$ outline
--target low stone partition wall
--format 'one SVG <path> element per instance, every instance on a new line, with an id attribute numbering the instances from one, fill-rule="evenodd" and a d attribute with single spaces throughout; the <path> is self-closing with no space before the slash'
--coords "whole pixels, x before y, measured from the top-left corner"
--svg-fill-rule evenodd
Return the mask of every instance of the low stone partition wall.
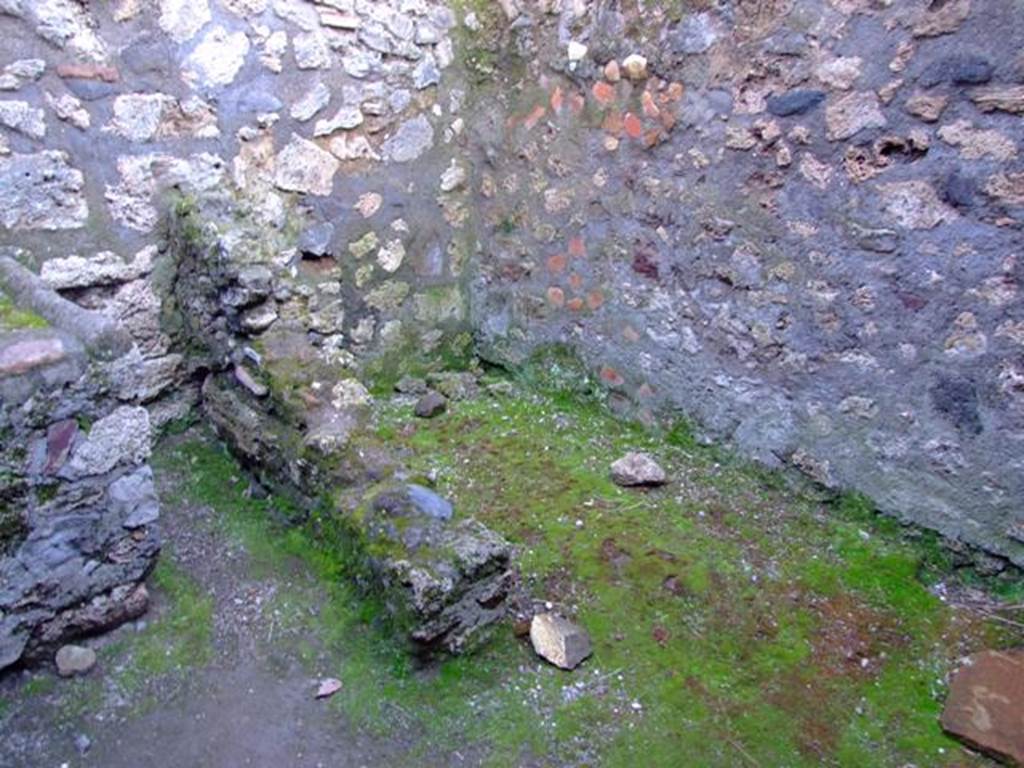
<path id="1" fill-rule="evenodd" d="M 325 527 L 325 536 L 349 550 L 352 574 L 365 592 L 380 599 L 415 656 L 429 657 L 439 653 L 459 653 L 476 646 L 494 624 L 503 619 L 517 583 L 510 544 L 476 520 L 454 510 L 449 502 L 411 479 L 383 451 L 362 443 L 360 406 L 330 406 L 318 412 L 303 434 L 276 411 L 271 398 L 257 396 L 231 372 L 208 376 L 203 388 L 204 412 L 230 446 L 264 480 L 316 511 L 318 524 Z M 329 430 L 333 437 L 328 445 L 323 439 Z"/>

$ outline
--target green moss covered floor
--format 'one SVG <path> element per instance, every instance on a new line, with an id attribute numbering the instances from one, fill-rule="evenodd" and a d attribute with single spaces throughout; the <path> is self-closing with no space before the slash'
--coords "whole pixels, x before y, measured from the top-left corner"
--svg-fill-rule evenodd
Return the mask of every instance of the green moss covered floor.
<path id="1" fill-rule="evenodd" d="M 827 504 L 788 487 L 782 478 L 695 443 L 683 427 L 659 437 L 570 398 L 519 393 L 452 403 L 448 413 L 431 421 L 414 419 L 410 402 L 380 401 L 367 443 L 386 442 L 414 472 L 433 478 L 439 491 L 514 542 L 527 591 L 579 620 L 593 636 L 595 655 L 572 673 L 548 667 L 505 625 L 480 652 L 427 670 L 415 670 L 382 627 L 376 606 L 347 587 L 344 560 L 329 538 L 279 524 L 289 510 L 275 498 L 251 499 L 243 472 L 208 433 L 194 431 L 163 441 L 153 462 L 165 485 L 165 502 L 206 510 L 201 520 L 244 551 L 248 578 L 275 585 L 260 607 L 264 624 L 257 651 L 270 658 L 294 656 L 310 676 L 330 674 L 345 687 L 323 706 L 341 724 L 369 738 L 396 742 L 379 765 L 580 766 L 971 766 L 988 764 L 942 734 L 937 723 L 947 673 L 967 652 L 1021 643 L 1018 630 L 936 596 L 963 591 L 966 577 L 952 574 L 945 550 L 931 537 L 875 515 L 864 501 L 850 495 Z M 212 608 L 174 565 L 172 549 L 154 587 L 167 607 L 140 636 L 113 646 L 109 658 L 126 689 L 142 677 L 190 676 L 210 662 Z M 669 472 L 671 484 L 651 491 L 622 490 L 608 480 L 608 465 L 628 449 L 651 451 Z M 984 587 L 1019 603 L 1021 584 L 997 579 Z M 85 691 L 97 681 L 74 681 Z M 181 498 L 166 498 L 168 483 Z"/>

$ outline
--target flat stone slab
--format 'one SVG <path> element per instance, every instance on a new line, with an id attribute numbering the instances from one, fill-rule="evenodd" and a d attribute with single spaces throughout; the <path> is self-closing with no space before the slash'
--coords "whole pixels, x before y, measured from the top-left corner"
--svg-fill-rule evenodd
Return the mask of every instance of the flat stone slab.
<path id="1" fill-rule="evenodd" d="M 0 377 L 24 374 L 34 369 L 54 364 L 63 360 L 67 354 L 62 340 L 55 336 L 42 338 L 12 339 L 10 343 L 0 345 Z"/>
<path id="2" fill-rule="evenodd" d="M 1024 650 L 988 651 L 969 656 L 952 678 L 946 703 L 940 720 L 942 728 L 948 733 L 974 748 L 986 754 L 1014 765 L 1024 765 Z"/>

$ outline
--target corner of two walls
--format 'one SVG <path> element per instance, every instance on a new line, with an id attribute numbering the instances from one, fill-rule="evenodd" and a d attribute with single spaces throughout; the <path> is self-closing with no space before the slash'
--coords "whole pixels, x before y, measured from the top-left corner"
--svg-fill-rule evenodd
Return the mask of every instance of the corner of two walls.
<path id="1" fill-rule="evenodd" d="M 656 2 L 625 12 L 585 3 L 480 3 L 455 7 L 423 1 L 310 3 L 296 0 L 121 1 L 86 11 L 60 0 L 43 0 L 16 16 L 0 16 L 0 32 L 15 42 L 5 79 L 0 187 L 7 196 L 0 239 L 33 249 L 52 273 L 85 270 L 60 259 L 112 251 L 132 268 L 95 291 L 76 276 L 66 291 L 136 325 L 141 357 L 159 374 L 143 398 L 159 404 L 188 368 L 164 338 L 145 248 L 167 246 L 159 233 L 163 191 L 173 188 L 197 202 L 218 255 L 237 266 L 265 266 L 278 290 L 230 310 L 231 343 L 269 347 L 277 331 L 294 323 L 323 359 L 383 383 L 416 358 L 426 365 L 465 354 L 471 332 L 482 355 L 512 364 L 550 341 L 574 345 L 618 399 L 646 418 L 681 413 L 761 462 L 795 465 L 822 483 L 865 491 L 886 511 L 1024 564 L 1022 520 L 1024 413 L 1021 277 L 1023 63 L 1014 44 L 1024 32 L 1013 4 L 957 0 L 934 7 L 922 2 L 725 3 L 711 8 Z M 626 66 L 630 53 L 646 57 L 646 67 Z"/>
<path id="2" fill-rule="evenodd" d="M 866 493 L 884 511 L 1024 565 L 1024 253 L 1024 60 L 1019 49 L 1024 23 L 1018 4 L 970 1 L 887 3 L 821 1 L 808 3 L 644 4 L 644 9 L 568 3 L 548 14 L 537 5 L 510 2 L 504 50 L 518 52 L 522 66 L 497 68 L 491 86 L 505 113 L 474 115 L 481 255 L 473 285 L 474 317 L 481 353 L 503 361 L 519 361 L 539 345 L 555 342 L 574 345 L 623 409 L 645 420 L 685 417 L 713 437 L 770 466 L 794 466 L 821 484 Z"/>

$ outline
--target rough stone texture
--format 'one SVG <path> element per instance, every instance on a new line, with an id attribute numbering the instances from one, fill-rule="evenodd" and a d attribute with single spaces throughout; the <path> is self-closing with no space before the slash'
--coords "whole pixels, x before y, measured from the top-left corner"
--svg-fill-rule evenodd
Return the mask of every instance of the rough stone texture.
<path id="1" fill-rule="evenodd" d="M 276 183 L 281 189 L 323 196 L 330 195 L 333 189 L 333 178 L 339 166 L 337 159 L 329 153 L 321 149 L 315 144 L 294 134 L 289 144 L 282 150 L 277 159 Z"/>
<path id="2" fill-rule="evenodd" d="M 424 418 L 432 418 L 445 412 L 447 405 L 447 401 L 445 397 L 437 392 L 431 391 L 422 396 L 417 402 L 414 408 L 414 412 L 417 417 Z"/>
<path id="3" fill-rule="evenodd" d="M 0 157 L 0 197 L 5 201 L 0 216 L 0 226 L 14 230 L 56 230 L 81 228 L 90 214 L 83 191 L 84 179 L 82 172 L 70 166 L 68 155 L 62 151 L 49 150 L 33 154 L 13 154 L 7 157 Z"/>
<path id="4" fill-rule="evenodd" d="M 227 377 L 209 377 L 203 389 L 206 414 L 231 446 L 247 461 L 261 468 L 268 483 L 291 485 L 304 495 L 315 496 L 319 490 L 352 483 L 354 490 L 342 498 L 333 515 L 348 539 L 355 542 L 364 563 L 361 580 L 366 589 L 382 595 L 417 655 L 429 656 L 438 652 L 459 653 L 474 647 L 505 614 L 506 602 L 516 583 L 508 543 L 473 519 L 455 513 L 450 503 L 429 489 L 415 484 L 393 482 L 364 489 L 367 478 L 377 474 L 347 448 L 359 418 L 352 405 L 344 404 L 316 415 L 316 425 L 309 425 L 304 452 L 295 452 L 294 426 L 269 414 L 262 402 L 232 387 Z"/>
<path id="5" fill-rule="evenodd" d="M 105 474 L 119 464 L 139 464 L 149 457 L 151 438 L 149 416 L 146 409 L 138 406 L 121 406 L 92 425 L 83 442 L 79 445 L 63 473 L 72 478 Z"/>
<path id="6" fill-rule="evenodd" d="M 172 355 L 178 331 L 160 328 L 165 266 L 127 277 L 105 252 L 128 258 L 162 239 L 164 217 L 177 208 L 203 211 L 191 235 L 218 228 L 207 272 L 187 278 L 212 281 L 224 293 L 217 313 L 202 314 L 218 371 L 245 364 L 263 387 L 296 372 L 293 409 L 318 414 L 336 382 L 369 373 L 388 385 L 413 361 L 421 371 L 476 351 L 495 362 L 516 366 L 542 345 L 574 346 L 606 390 L 611 407 L 649 423 L 686 417 L 698 430 L 772 466 L 792 466 L 831 486 L 863 490 L 886 511 L 1024 563 L 1019 521 L 1024 427 L 1019 236 L 1024 198 L 1019 47 L 1024 22 L 1011 3 L 731 2 L 672 17 L 622 10 L 610 42 L 595 4 L 504 4 L 505 12 L 470 17 L 443 2 L 153 2 L 152 14 L 114 4 L 42 0 L 0 17 L 7 53 L 0 82 L 27 132 L 0 127 L 0 244 L 21 243 L 46 260 L 83 259 L 42 269 L 69 298 L 102 312 L 130 332 L 136 349 L 111 370 L 113 393 L 152 410 L 154 424 L 198 397 L 187 381 L 193 362 Z M 76 369 L 78 336 L 27 335 L 19 339 L 42 356 L 20 382 Z M 336 413 L 314 421 L 317 445 L 342 441 L 349 422 Z M 624 64 L 629 53 L 646 60 L 645 77 Z M 258 282 L 241 280 L 246 265 L 267 271 Z M 583 44 L 567 58 L 568 33 Z"/>
<path id="7" fill-rule="evenodd" d="M 627 487 L 636 486 L 651 486 L 664 484 L 667 478 L 664 470 L 649 454 L 632 452 L 613 462 L 610 471 L 612 479 L 616 484 Z"/>
<path id="8" fill-rule="evenodd" d="M 159 505 L 147 459 L 150 448 L 150 417 L 145 407 L 119 402 L 109 386 L 123 360 L 139 353 L 127 333 L 109 319 L 61 298 L 7 254 L 0 257 L 0 288 L 21 306 L 31 308 L 50 324 L 46 329 L 0 332 L 0 428 L 6 437 L 0 447 L 0 623 L 0 670 L 18 662 L 46 659 L 57 645 L 79 636 L 108 629 L 145 611 L 148 597 L 140 584 L 152 567 L 159 550 Z M 62 649 L 57 667 L 80 671 L 87 667 L 75 660 L 82 656 Z"/>
<path id="9" fill-rule="evenodd" d="M 43 110 L 32 107 L 29 103 L 24 101 L 0 100 L 0 124 L 34 139 L 42 139 L 46 133 L 46 126 Z"/>
<path id="10" fill-rule="evenodd" d="M 96 653 L 90 648 L 69 644 L 61 647 L 55 655 L 55 662 L 58 673 L 61 677 L 70 677 L 87 673 L 96 665 Z"/>
<path id="11" fill-rule="evenodd" d="M 881 112 L 877 96 L 870 92 L 855 92 L 837 99 L 826 107 L 827 137 L 832 141 L 849 139 L 866 129 L 883 127 L 888 123 L 885 115 Z"/>
<path id="12" fill-rule="evenodd" d="M 193 38 L 196 34 L 211 18 L 209 6 L 206 0 L 160 0 L 160 12 L 159 23 L 161 28 L 174 40 L 179 43 L 183 43 Z"/>
<path id="13" fill-rule="evenodd" d="M 208 89 L 229 85 L 233 82 L 244 63 L 250 47 L 249 37 L 243 32 L 230 33 L 222 26 L 215 26 L 208 31 L 184 63 L 183 78 L 194 87 Z"/>
<path id="14" fill-rule="evenodd" d="M 1012 765 L 1024 765 L 1024 650 L 988 651 L 968 657 L 961 668 L 953 675 L 941 719 L 942 728 L 971 747 Z"/>
<path id="15" fill-rule="evenodd" d="M 767 110 L 776 116 L 785 117 L 802 114 L 814 108 L 824 101 L 826 96 L 825 91 L 804 89 L 798 89 L 776 96 L 769 97 L 766 102 Z"/>
<path id="16" fill-rule="evenodd" d="M 417 159 L 433 145 L 434 137 L 433 129 L 426 117 L 419 116 L 401 124 L 396 132 L 383 145 L 382 150 L 385 156 L 393 162 L 404 163 Z"/>
<path id="17" fill-rule="evenodd" d="M 40 276 L 47 285 L 56 290 L 62 290 L 119 284 L 138 279 L 151 271 L 155 248 L 147 248 L 137 254 L 132 262 L 126 262 L 114 252 L 100 252 L 91 257 L 71 256 L 51 259 L 42 265 Z"/>
<path id="18" fill-rule="evenodd" d="M 578 625 L 562 617 L 552 613 L 544 613 L 533 616 L 530 627 L 530 639 L 536 653 L 552 664 L 566 670 L 574 669 L 591 654 L 592 650 L 590 638 L 586 631 Z"/>
<path id="19" fill-rule="evenodd" d="M 1024 31 L 1021 15 L 998 3 L 892 4 L 816 3 L 774 4 L 760 28 L 736 6 L 706 12 L 709 24 L 723 39 L 747 41 L 733 50 L 714 44 L 703 54 L 667 55 L 663 43 L 683 28 L 638 21 L 637 35 L 600 59 L 601 66 L 558 78 L 544 64 L 565 58 L 554 24 L 530 31 L 529 75 L 496 74 L 496 90 L 512 101 L 494 117 L 472 116 L 472 134 L 481 138 L 472 164 L 476 214 L 484 223 L 471 291 L 471 315 L 484 357 L 515 366 L 545 344 L 568 344 L 580 353 L 616 409 L 649 422 L 685 416 L 703 437 L 728 440 L 739 451 L 772 466 L 790 466 L 831 487 L 862 490 L 884 511 L 1024 563 L 1024 538 L 1017 523 L 1024 494 L 1024 400 L 1019 343 L 1009 334 L 1023 319 L 1018 238 L 1023 212 L 1019 74 L 1005 54 Z M 649 56 L 653 77 L 627 91 L 608 60 L 635 49 Z M 590 8 L 571 27 L 579 39 L 600 27 Z M 926 89 L 919 77 L 937 62 L 941 79 Z M 840 36 L 798 25 L 811 16 Z M 859 67 L 821 63 L 859 56 Z"/>

